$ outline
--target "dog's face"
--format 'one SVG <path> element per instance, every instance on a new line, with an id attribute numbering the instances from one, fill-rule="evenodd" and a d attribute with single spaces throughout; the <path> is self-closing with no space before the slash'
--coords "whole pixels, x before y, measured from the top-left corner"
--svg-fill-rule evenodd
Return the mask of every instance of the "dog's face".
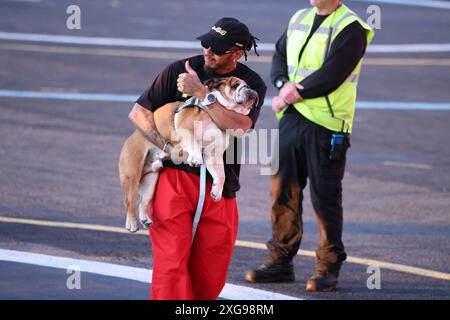
<path id="1" fill-rule="evenodd" d="M 205 84 L 207 85 L 209 90 L 218 90 L 226 100 L 230 103 L 226 108 L 245 115 L 248 115 L 251 110 L 253 106 L 257 105 L 259 98 L 258 93 L 249 87 L 244 80 L 242 80 L 236 77 L 228 77 L 226 78 L 216 78 L 208 80 Z"/>

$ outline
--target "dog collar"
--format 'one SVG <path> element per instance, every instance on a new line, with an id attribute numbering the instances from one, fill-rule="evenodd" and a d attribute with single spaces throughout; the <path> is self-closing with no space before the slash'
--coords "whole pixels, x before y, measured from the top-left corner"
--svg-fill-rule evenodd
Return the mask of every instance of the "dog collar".
<path id="1" fill-rule="evenodd" d="M 233 106 L 234 104 L 230 102 L 226 99 L 223 96 L 219 91 L 216 91 L 216 97 L 218 102 L 224 107 L 229 108 Z"/>

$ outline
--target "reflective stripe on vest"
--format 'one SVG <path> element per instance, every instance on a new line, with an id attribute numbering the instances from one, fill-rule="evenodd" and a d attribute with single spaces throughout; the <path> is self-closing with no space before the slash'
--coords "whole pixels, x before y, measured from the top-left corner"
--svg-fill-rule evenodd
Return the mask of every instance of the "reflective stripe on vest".
<path id="1" fill-rule="evenodd" d="M 324 20 L 319 28 L 314 33 L 305 47 L 299 62 L 300 51 L 304 45 L 312 27 L 317 10 L 316 8 L 300 10 L 292 17 L 287 30 L 287 65 L 290 82 L 299 82 L 321 68 L 326 57 L 328 42 L 330 47 L 334 40 L 343 29 L 351 23 L 358 21 L 366 31 L 367 45 L 371 42 L 374 34 L 371 28 L 364 23 L 360 18 L 345 5 L 344 4 Z M 308 119 L 333 131 L 341 131 L 343 121 L 346 126 L 345 131 L 351 132 L 356 98 L 356 91 L 362 60 L 357 65 L 347 79 L 334 91 L 328 95 L 335 118 L 331 116 L 325 97 L 303 100 L 293 106 Z M 278 119 L 282 119 L 285 109 L 277 114 Z"/>
<path id="2" fill-rule="evenodd" d="M 305 78 L 307 77 L 316 71 L 318 70 L 311 70 L 300 68 L 298 68 L 297 73 L 297 75 L 302 77 Z M 357 82 L 359 78 L 359 74 L 352 74 L 343 82 L 352 83 L 357 83 Z M 291 73 L 295 72 L 295 66 L 288 66 L 288 72 Z"/>

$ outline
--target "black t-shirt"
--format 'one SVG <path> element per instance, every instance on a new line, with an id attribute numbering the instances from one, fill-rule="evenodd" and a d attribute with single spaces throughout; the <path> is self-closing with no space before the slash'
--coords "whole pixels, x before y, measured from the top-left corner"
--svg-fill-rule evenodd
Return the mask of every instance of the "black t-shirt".
<path id="1" fill-rule="evenodd" d="M 182 97 L 182 93 L 177 90 L 177 79 L 179 74 L 186 72 L 185 67 L 185 59 L 173 63 L 167 66 L 156 78 L 153 82 L 142 94 L 135 102 L 152 111 L 156 110 L 167 103 L 186 100 L 188 98 Z M 219 75 L 210 73 L 204 70 L 204 57 L 201 55 L 188 58 L 191 68 L 196 71 L 199 78 L 202 82 L 212 78 L 218 78 L 234 76 L 243 80 L 254 90 L 259 94 L 259 102 L 257 106 L 253 107 L 251 111 L 248 115 L 252 121 L 252 129 L 258 118 L 261 107 L 264 101 L 266 90 L 266 86 L 260 76 L 255 72 L 243 64 L 238 63 L 236 69 L 229 73 Z M 241 145 L 236 138 L 232 138 L 233 140 L 224 155 L 224 163 L 226 180 L 225 181 L 223 195 L 226 198 L 233 198 L 240 187 L 239 182 L 240 165 L 238 161 L 241 155 Z M 169 161 L 165 161 L 164 166 L 183 170 L 191 173 L 200 174 L 199 168 L 195 168 L 185 164 L 177 165 Z M 234 158 L 230 165 L 230 155 L 226 156 L 231 151 Z M 208 172 L 207 179 L 213 180 Z M 234 147 L 234 150 L 229 149 Z"/>

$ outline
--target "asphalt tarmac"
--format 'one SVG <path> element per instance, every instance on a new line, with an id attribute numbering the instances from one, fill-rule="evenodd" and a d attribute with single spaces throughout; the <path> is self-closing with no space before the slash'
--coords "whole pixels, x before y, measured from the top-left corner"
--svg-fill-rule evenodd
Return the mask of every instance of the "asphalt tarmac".
<path id="1" fill-rule="evenodd" d="M 314 258 L 301 254 L 295 259 L 296 283 L 251 285 L 244 282 L 245 271 L 261 264 L 266 256 L 266 250 L 236 245 L 227 283 L 254 288 L 304 299 L 450 299 L 450 150 L 448 146 L 450 110 L 416 110 L 413 103 L 423 103 L 431 109 L 450 104 L 450 51 L 367 53 L 358 88 L 358 101 L 375 103 L 386 108 L 359 108 L 356 113 L 344 182 L 344 242 L 349 256 L 421 268 L 418 272 L 413 273 L 381 267 L 381 289 L 368 289 L 368 264 L 347 262 L 342 270 L 340 290 L 334 293 L 310 294 L 305 291 L 306 280 L 314 272 Z M 4 221 L 1 217 L 119 227 L 123 227 L 125 222 L 117 165 L 120 148 L 133 127 L 127 116 L 134 102 L 105 100 L 101 101 L 0 96 L 0 248 L 151 269 L 152 253 L 150 240 L 144 235 Z M 81 30 L 67 30 L 66 25 L 68 1 L 0 1 L 0 33 L 40 34 L 91 37 L 193 41 L 222 16 L 233 16 L 245 22 L 262 43 L 275 43 L 295 9 L 308 6 L 308 1 L 227 1 L 226 5 L 219 1 L 78 1 L 81 11 Z M 164 66 L 177 59 L 201 53 L 201 49 L 90 45 L 40 41 L 6 40 L 0 36 L 0 91 L 77 94 L 81 93 L 138 96 Z M 8 261 L 0 260 L 0 299 L 147 299 L 151 284 L 87 273 L 83 275 L 82 290 L 68 290 L 65 285 L 68 276 L 64 270 Z M 428 44 L 449 44 L 450 9 L 377 3 L 381 10 L 381 29 L 376 31 L 373 45 Z M 241 188 L 238 194 L 240 218 L 238 240 L 264 244 L 271 236 L 270 217 L 269 176 L 259 175 L 262 163 L 242 165 Z M 317 229 L 307 186 L 305 190 L 303 250 L 314 251 L 318 240 Z M 259 59 L 252 53 L 247 64 L 261 75 L 269 87 L 267 98 L 277 94 L 269 79 L 271 51 L 261 50 Z M 277 122 L 270 108 L 263 107 L 256 129 L 276 129 Z M 348 1 L 347 5 L 366 19 L 368 2 Z M 389 101 L 411 107 L 405 110 L 389 109 Z M 424 270 L 440 272 L 441 276 L 427 274 Z"/>

